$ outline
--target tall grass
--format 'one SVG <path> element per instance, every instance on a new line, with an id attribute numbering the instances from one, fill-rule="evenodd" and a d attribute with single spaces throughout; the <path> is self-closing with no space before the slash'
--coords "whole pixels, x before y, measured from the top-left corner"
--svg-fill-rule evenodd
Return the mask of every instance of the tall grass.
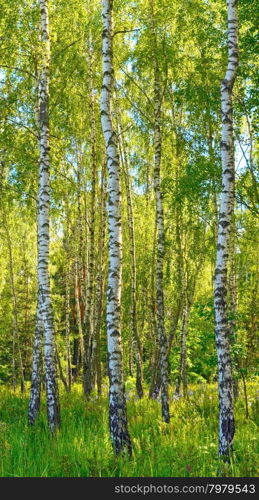
<path id="1" fill-rule="evenodd" d="M 70 394 L 61 392 L 61 409 L 62 427 L 55 437 L 51 436 L 47 426 L 45 401 L 43 401 L 41 412 L 36 425 L 31 429 L 27 424 L 28 395 L 24 396 L 2 387 L 0 391 L 0 477 L 7 477 L 139 477 L 143 476 L 160 477 L 215 477 L 217 470 L 217 428 L 218 406 L 216 385 L 202 385 L 190 386 L 188 401 L 183 398 L 175 399 L 171 395 L 171 424 L 164 424 L 161 420 L 159 402 L 150 400 L 146 397 L 142 400 L 137 400 L 129 380 L 127 390 L 129 426 L 133 444 L 133 458 L 116 458 L 113 453 L 109 437 L 107 394 L 99 399 L 94 394 L 89 402 L 83 398 L 81 386 L 76 385 Z M 240 477 L 254 477 L 258 475 L 256 467 L 258 455 L 258 401 L 256 397 L 256 382 L 248 382 L 248 391 L 250 418 L 246 420 L 244 398 L 242 392 L 236 405 L 236 427 L 234 459 L 226 475 Z"/>

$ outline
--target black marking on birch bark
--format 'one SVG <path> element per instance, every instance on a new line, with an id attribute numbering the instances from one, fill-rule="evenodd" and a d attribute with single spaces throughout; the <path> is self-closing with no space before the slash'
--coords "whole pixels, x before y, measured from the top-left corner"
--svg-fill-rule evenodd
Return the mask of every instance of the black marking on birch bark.
<path id="1" fill-rule="evenodd" d="M 47 409 L 49 426 L 52 431 L 59 427 L 60 421 L 60 417 L 58 391 L 56 376 L 56 364 L 53 316 L 51 304 L 49 270 L 48 266 L 49 260 L 49 154 L 50 147 L 49 142 L 49 120 L 48 111 L 49 89 L 49 72 L 50 50 L 48 19 L 48 4 L 47 0 L 39 0 L 41 15 L 41 39 L 44 52 L 41 65 L 41 71 L 39 83 L 39 111 L 40 126 L 39 149 L 40 154 L 39 171 L 38 216 L 38 312 L 40 324 L 42 321 L 44 332 L 44 354 L 46 381 Z M 34 416 L 37 412 L 37 406 L 39 403 L 39 394 L 35 389 L 38 383 L 37 366 L 39 362 L 36 355 L 34 369 L 35 380 L 32 380 L 32 388 L 31 397 L 34 402 L 34 408 L 29 407 L 29 419 L 33 420 Z M 36 329 L 35 336 L 35 343 L 38 333 Z"/>
<path id="2" fill-rule="evenodd" d="M 153 1 L 150 0 L 150 19 L 153 39 L 154 53 L 154 103 L 155 107 L 154 114 L 154 184 L 156 203 L 157 244 L 156 288 L 157 324 L 157 337 L 160 348 L 159 362 L 161 385 L 161 394 L 162 416 L 163 420 L 168 424 L 170 420 L 168 394 L 168 358 L 167 339 L 165 335 L 164 314 L 164 296 L 163 271 L 164 249 L 165 244 L 164 239 L 164 224 L 163 201 L 161 186 L 161 147 L 162 143 L 161 126 L 161 113 L 162 95 L 160 81 L 160 74 L 157 55 L 157 38 L 153 5 Z"/>
<path id="3" fill-rule="evenodd" d="M 126 452 L 131 455 L 131 444 L 127 424 L 125 393 L 123 378 L 121 335 L 120 324 L 122 245 L 121 210 L 120 171 L 118 152 L 117 136 L 113 127 L 111 112 L 111 103 L 113 83 L 112 44 L 112 0 L 103 0 L 102 16 L 103 20 L 103 81 L 101 95 L 101 120 L 106 149 L 106 155 L 108 171 L 108 204 L 107 208 L 109 243 L 109 266 L 107 296 L 107 326 L 108 348 L 108 366 L 110 386 L 109 397 L 109 417 L 111 438 L 116 454 Z"/>
<path id="4" fill-rule="evenodd" d="M 30 395 L 28 415 L 28 420 L 30 425 L 34 424 L 37 417 L 40 409 L 41 387 L 41 369 L 42 357 L 41 353 L 42 335 L 42 321 L 40 315 L 40 307 L 38 303 L 37 308 L 37 312 L 36 325 L 34 337 L 33 357 L 32 366 L 32 373 Z"/>
<path id="5" fill-rule="evenodd" d="M 215 276 L 215 289 L 214 293 L 215 315 L 216 324 L 215 329 L 218 364 L 219 412 L 219 456 L 228 462 L 234 435 L 234 422 L 232 392 L 232 377 L 227 314 L 227 266 L 229 241 L 233 208 L 235 173 L 233 129 L 232 92 L 235 81 L 238 64 L 237 14 L 236 1 L 232 0 L 227 0 L 228 20 L 228 60 L 226 73 L 221 85 L 222 136 L 221 145 L 222 167 L 222 190 L 220 214 L 218 229 L 218 237 Z"/>

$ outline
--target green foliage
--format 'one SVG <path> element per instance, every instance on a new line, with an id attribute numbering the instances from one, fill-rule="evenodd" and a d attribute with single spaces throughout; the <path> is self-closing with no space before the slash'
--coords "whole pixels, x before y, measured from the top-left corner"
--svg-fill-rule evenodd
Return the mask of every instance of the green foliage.
<path id="1" fill-rule="evenodd" d="M 122 334 L 128 406 L 134 449 L 134 461 L 115 459 L 110 446 L 107 425 L 108 420 L 106 398 L 85 403 L 77 385 L 71 395 L 62 394 L 62 429 L 53 442 L 46 427 L 44 406 L 35 429 L 25 427 L 28 400 L 3 388 L 13 381 L 13 356 L 14 312 L 10 272 L 10 259 L 3 219 L 5 213 L 11 241 L 18 322 L 18 333 L 27 386 L 31 376 L 31 360 L 37 295 L 36 250 L 37 241 L 36 216 L 38 161 L 37 82 L 42 53 L 39 38 L 39 5 L 35 0 L 2 0 L 0 22 L 0 354 L 0 384 L 1 396 L 0 431 L 1 475 L 39 476 L 214 475 L 217 467 L 216 422 L 217 405 L 214 387 L 206 388 L 205 382 L 215 383 L 217 373 L 214 328 L 213 281 L 216 247 L 216 230 L 221 182 L 220 139 L 220 82 L 224 74 L 227 53 L 225 0 L 160 0 L 154 2 L 156 45 L 152 34 L 149 3 L 145 0 L 117 0 L 114 5 L 114 60 L 116 88 L 113 111 L 114 123 L 119 108 L 128 160 L 134 213 L 137 278 L 137 323 L 143 354 L 144 384 L 150 383 L 156 335 L 155 284 L 156 264 L 155 199 L 153 187 L 154 146 L 153 58 L 157 57 L 163 97 L 161 127 L 162 138 L 161 183 L 164 204 L 165 240 L 164 286 L 166 336 L 170 332 L 182 288 L 182 273 L 186 279 L 188 293 L 194 287 L 187 338 L 187 375 L 190 391 L 188 402 L 181 399 L 171 401 L 172 422 L 168 428 L 160 422 L 158 402 L 134 400 L 135 382 L 135 366 L 131 374 L 129 367 L 132 354 L 131 309 L 131 260 L 125 184 L 122 174 L 123 266 L 122 279 Z M 95 220 L 94 291 L 96 295 L 99 256 L 98 237 L 100 229 L 101 174 L 104 156 L 99 107 L 102 74 L 101 61 L 101 1 L 49 0 L 51 51 L 50 80 L 51 229 L 50 272 L 56 336 L 61 365 L 65 375 L 67 365 L 65 284 L 69 266 L 70 347 L 73 355 L 74 341 L 78 334 L 75 301 L 75 265 L 82 259 L 82 295 L 86 288 L 89 251 L 89 215 L 91 211 L 92 131 L 90 96 L 92 91 L 97 168 Z M 238 378 L 252 380 L 257 373 L 259 232 L 258 227 L 258 66 L 256 50 L 258 0 L 239 0 L 240 65 L 233 100 L 234 107 L 236 159 L 236 244 L 235 259 L 238 290 L 238 310 L 234 318 L 236 322 L 236 341 L 232 349 L 233 357 L 239 359 Z M 237 404 L 236 460 L 232 473 L 246 477 L 255 475 L 254 429 L 258 421 L 258 406 L 253 383 L 248 383 L 250 420 L 245 420 L 243 394 Z M 104 295 L 101 317 L 101 356 L 103 374 L 107 365 L 107 347 L 105 320 L 107 263 L 107 234 L 105 234 L 103 261 Z M 181 314 L 170 354 L 170 379 L 172 392 L 179 371 L 180 335 L 182 320 Z M 79 229 L 79 210 L 81 210 L 82 235 Z M 92 75 L 90 69 L 90 44 L 92 48 Z"/>

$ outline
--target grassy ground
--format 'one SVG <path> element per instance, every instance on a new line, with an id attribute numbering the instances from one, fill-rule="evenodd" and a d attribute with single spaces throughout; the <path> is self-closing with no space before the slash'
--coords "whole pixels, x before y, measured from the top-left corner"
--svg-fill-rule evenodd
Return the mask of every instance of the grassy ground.
<path id="1" fill-rule="evenodd" d="M 137 400 L 131 387 L 133 381 L 128 381 L 128 414 L 130 431 L 134 450 L 132 459 L 114 457 L 109 438 L 107 396 L 98 399 L 94 395 L 91 401 L 85 402 L 80 385 L 75 386 L 71 394 L 61 393 L 62 427 L 55 437 L 50 436 L 46 423 L 46 413 L 45 402 L 37 423 L 34 428 L 27 427 L 27 417 L 28 395 L 24 396 L 2 387 L 0 391 L 0 477 L 84 477 L 88 476 L 121 477 L 139 477 L 143 476 L 160 477 L 215 477 L 217 469 L 217 393 L 216 386 L 196 385 L 189 388 L 189 400 L 171 398 L 171 424 L 161 423 L 159 402 L 146 399 Z M 235 459 L 226 475 L 240 477 L 254 477 L 258 475 L 257 464 L 259 439 L 258 390 L 256 394 L 256 382 L 248 382 L 249 419 L 245 419 L 245 406 L 242 392 L 236 406 Z"/>

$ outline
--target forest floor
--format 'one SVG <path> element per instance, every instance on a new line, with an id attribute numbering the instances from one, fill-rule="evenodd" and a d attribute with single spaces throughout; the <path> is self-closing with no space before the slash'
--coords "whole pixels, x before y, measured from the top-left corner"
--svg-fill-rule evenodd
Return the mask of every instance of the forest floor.
<path id="1" fill-rule="evenodd" d="M 28 394 L 24 395 L 4 387 L 0 387 L 0 477 L 7 477 L 188 477 L 215 477 L 217 470 L 217 456 L 218 406 L 216 385 L 199 384 L 190 386 L 188 399 L 171 397 L 171 424 L 165 424 L 161 421 L 159 401 L 149 400 L 146 396 L 142 401 L 135 398 L 132 379 L 126 382 L 129 426 L 133 447 L 133 458 L 115 458 L 110 443 L 108 425 L 108 413 L 107 394 L 99 399 L 94 394 L 89 402 L 83 398 L 81 385 L 75 384 L 70 395 L 61 389 L 61 412 L 62 424 L 61 429 L 54 438 L 49 433 L 46 422 L 46 409 L 44 400 L 39 418 L 34 428 L 27 426 Z M 232 477 L 255 477 L 259 474 L 256 465 L 258 461 L 259 435 L 258 431 L 259 419 L 259 411 L 258 385 L 255 380 L 247 382 L 249 415 L 246 419 L 244 396 L 242 390 L 235 407 L 236 429 L 234 448 L 234 460 L 226 474 Z"/>

